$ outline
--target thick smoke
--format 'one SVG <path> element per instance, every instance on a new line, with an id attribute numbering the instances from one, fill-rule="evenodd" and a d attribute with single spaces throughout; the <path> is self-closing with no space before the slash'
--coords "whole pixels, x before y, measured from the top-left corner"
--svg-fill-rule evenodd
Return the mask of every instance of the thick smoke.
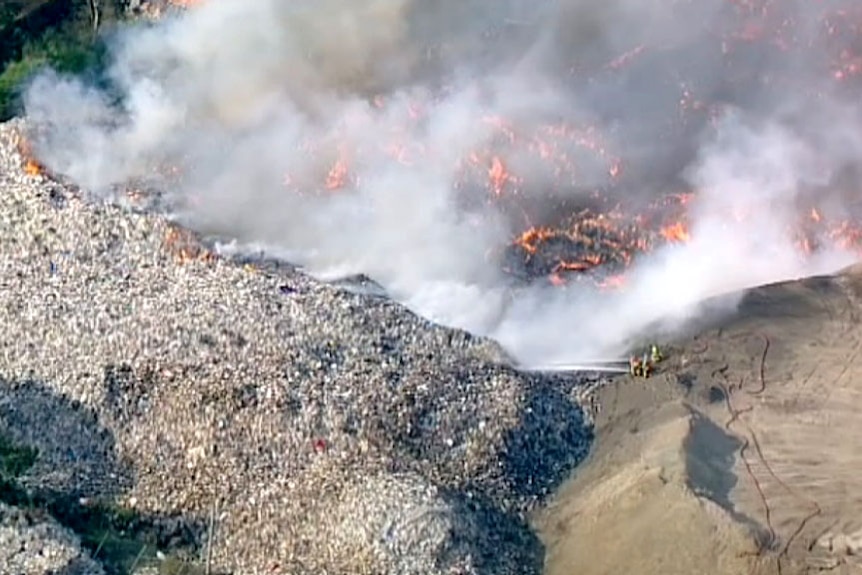
<path id="1" fill-rule="evenodd" d="M 101 194 L 128 180 L 160 181 L 169 190 L 176 214 L 197 230 L 269 249 L 322 275 L 367 273 L 413 309 L 436 320 L 496 337 L 524 362 L 574 360 L 618 352 L 646 329 L 671 329 L 694 316 L 702 299 L 767 282 L 833 269 L 848 262 L 849 255 L 834 251 L 803 261 L 788 232 L 806 194 L 831 194 L 830 210 L 839 214 L 851 204 L 832 190 L 856 185 L 862 123 L 857 107 L 827 69 L 834 50 L 823 38 L 822 3 L 787 0 L 739 28 L 745 4 L 728 0 L 539 0 L 293 0 L 208 0 L 181 16 L 120 31 L 113 42 L 113 62 L 105 88 L 48 72 L 35 79 L 25 95 L 27 116 L 40 128 L 36 147 L 47 165 Z M 696 187 L 690 243 L 661 249 L 635 264 L 624 291 L 610 294 L 590 289 L 536 287 L 512 291 L 495 253 L 526 226 L 522 212 L 549 215 L 560 200 L 587 200 L 594 191 L 643 201 L 681 187 Z M 517 194 L 519 210 L 463 175 L 472 153 L 491 149 L 517 177 L 500 195 Z M 540 133 L 553 135 L 575 168 L 566 172 L 523 143 Z M 598 144 L 548 128 L 563 125 L 596 137 Z M 754 41 L 766 22 L 779 34 Z M 182 177 L 163 176 L 166 166 L 180 168 Z M 781 25 L 794 22 L 792 39 Z"/>

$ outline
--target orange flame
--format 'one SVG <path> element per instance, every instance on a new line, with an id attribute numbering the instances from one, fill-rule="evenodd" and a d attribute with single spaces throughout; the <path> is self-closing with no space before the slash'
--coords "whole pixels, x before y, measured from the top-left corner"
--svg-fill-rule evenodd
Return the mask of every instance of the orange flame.
<path id="1" fill-rule="evenodd" d="M 196 261 L 208 263 L 215 261 L 217 257 L 214 252 L 210 251 L 197 242 L 192 234 L 188 231 L 171 225 L 167 230 L 164 237 L 163 244 L 166 250 L 173 255 L 178 264 L 185 265 Z"/>
<path id="2" fill-rule="evenodd" d="M 43 173 L 43 168 L 39 163 L 29 157 L 25 162 L 24 167 L 24 171 L 27 175 L 34 176 L 39 175 Z"/>
<path id="3" fill-rule="evenodd" d="M 534 227 L 527 230 L 515 239 L 514 244 L 518 245 L 529 254 L 535 254 L 540 243 L 558 235 L 558 232 L 547 228 L 538 228 Z"/>
<path id="4" fill-rule="evenodd" d="M 329 171 L 326 178 L 325 185 L 326 189 L 332 191 L 344 188 L 347 184 L 348 168 L 347 162 L 342 158 L 338 158 L 335 163 Z"/>
<path id="5" fill-rule="evenodd" d="M 510 175 L 499 156 L 493 156 L 491 160 L 491 165 L 488 171 L 491 189 L 496 196 L 502 196 L 506 183 L 513 183 L 517 181 L 514 177 Z"/>
<path id="6" fill-rule="evenodd" d="M 45 174 L 45 168 L 36 158 L 30 142 L 22 136 L 17 145 L 18 151 L 22 158 L 23 164 L 23 171 L 28 175 L 33 176 Z"/>
<path id="7" fill-rule="evenodd" d="M 673 242 L 688 242 L 690 239 L 690 235 L 685 225 L 681 222 L 676 222 L 676 223 L 663 227 L 660 231 L 661 235 L 667 240 Z"/>
<path id="8" fill-rule="evenodd" d="M 812 208 L 810 214 L 811 219 L 815 222 L 821 222 L 822 218 L 822 217 L 819 212 L 816 208 Z"/>
<path id="9" fill-rule="evenodd" d="M 553 273 L 558 273 L 564 271 L 585 271 L 590 269 L 601 263 L 600 259 L 588 258 L 584 258 L 584 261 L 564 261 L 560 262 L 556 265 Z"/>
<path id="10" fill-rule="evenodd" d="M 598 285 L 601 289 L 619 289 L 625 286 L 626 278 L 624 274 L 618 274 L 616 275 L 610 276 L 599 282 Z"/>

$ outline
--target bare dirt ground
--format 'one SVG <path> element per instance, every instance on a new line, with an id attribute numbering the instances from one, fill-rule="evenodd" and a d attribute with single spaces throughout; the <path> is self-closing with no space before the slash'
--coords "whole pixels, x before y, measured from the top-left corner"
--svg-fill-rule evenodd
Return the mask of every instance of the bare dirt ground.
<path id="1" fill-rule="evenodd" d="M 593 454 L 536 520 L 547 548 L 546 573 L 550 575 L 624 573 L 651 574 L 757 574 L 862 573 L 862 391 L 862 306 L 862 268 L 856 267 L 836 275 L 767 286 L 747 293 L 737 313 L 672 346 L 658 373 L 649 380 L 621 377 L 598 392 L 597 441 Z"/>

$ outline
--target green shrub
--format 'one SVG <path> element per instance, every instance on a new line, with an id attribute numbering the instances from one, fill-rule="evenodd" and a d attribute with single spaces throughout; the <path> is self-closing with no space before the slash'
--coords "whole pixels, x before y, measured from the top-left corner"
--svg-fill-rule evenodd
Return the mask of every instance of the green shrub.
<path id="1" fill-rule="evenodd" d="M 0 76 L 0 121 L 5 121 L 20 111 L 19 99 L 20 91 L 24 83 L 28 79 L 38 70 L 48 63 L 44 57 L 30 57 L 7 64 Z"/>
<path id="2" fill-rule="evenodd" d="M 58 11 L 54 16 L 28 22 L 12 20 L 8 10 L 4 11 L 0 5 L 0 30 L 5 37 L 0 43 L 5 44 L 0 52 L 0 121 L 4 121 L 21 112 L 20 99 L 21 91 L 27 80 L 42 68 L 49 66 L 62 73 L 80 74 L 86 72 L 97 76 L 103 68 L 106 60 L 106 48 L 101 38 L 94 33 L 85 8 L 88 3 L 80 2 L 77 6 L 77 11 Z M 103 23 L 109 26 L 115 22 L 112 18 Z M 119 10 L 112 10 L 109 15 L 120 14 Z"/>
<path id="3" fill-rule="evenodd" d="M 0 481 L 11 481 L 16 479 L 30 469 L 35 462 L 38 455 L 35 449 L 27 447 L 17 446 L 4 436 L 0 436 Z"/>

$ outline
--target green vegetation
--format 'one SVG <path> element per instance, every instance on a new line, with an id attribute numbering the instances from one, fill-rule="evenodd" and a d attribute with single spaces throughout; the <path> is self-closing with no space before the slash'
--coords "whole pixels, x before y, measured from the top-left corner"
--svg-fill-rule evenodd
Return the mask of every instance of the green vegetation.
<path id="1" fill-rule="evenodd" d="M 124 0 L 8 0 L 0 3 L 0 121 L 5 121 L 21 111 L 20 102 L 21 89 L 34 73 L 47 66 L 66 73 L 98 72 L 105 60 L 105 51 L 101 31 L 118 22 L 124 13 Z"/>
<path id="2" fill-rule="evenodd" d="M 202 575 L 206 571 L 193 555 L 195 551 L 191 546 L 175 550 L 163 560 L 157 559 L 156 553 L 160 546 L 158 530 L 150 520 L 129 509 L 110 502 L 83 502 L 76 498 L 59 494 L 30 495 L 21 485 L 19 480 L 36 462 L 39 453 L 33 448 L 18 446 L 0 434 L 0 501 L 24 509 L 37 517 L 46 514 L 77 534 L 82 544 L 103 566 L 109 575 L 127 575 L 146 565 L 156 565 L 160 575 Z"/>
<path id="3" fill-rule="evenodd" d="M 31 468 L 35 462 L 38 455 L 37 450 L 26 447 L 19 447 L 14 445 L 6 438 L 0 436 L 0 483 L 9 483 L 13 482 Z"/>

